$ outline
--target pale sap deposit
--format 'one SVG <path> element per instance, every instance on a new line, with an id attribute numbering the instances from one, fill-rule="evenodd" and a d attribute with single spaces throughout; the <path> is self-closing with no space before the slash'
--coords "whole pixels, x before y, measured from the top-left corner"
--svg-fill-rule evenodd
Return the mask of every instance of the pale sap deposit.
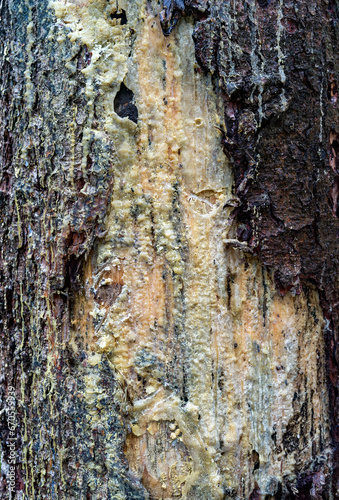
<path id="1" fill-rule="evenodd" d="M 114 169 L 114 187 L 105 233 L 87 260 L 85 291 L 78 297 L 73 318 L 72 347 L 76 351 L 79 337 L 85 341 L 93 368 L 105 357 L 114 368 L 121 383 L 121 401 L 131 423 L 124 449 L 130 468 L 155 499 L 194 498 L 195 490 L 209 499 L 222 499 L 226 491 L 247 499 L 256 483 L 263 494 L 269 494 L 282 477 L 294 477 L 295 459 L 293 449 L 286 455 L 289 428 L 298 435 L 298 416 L 306 404 L 308 411 L 303 447 L 304 463 L 328 436 L 320 436 L 319 429 L 327 429 L 323 336 L 324 321 L 316 291 L 282 297 L 277 293 L 271 274 L 253 257 L 225 242 L 236 239 L 236 228 L 231 215 L 238 203 L 232 191 L 232 173 L 221 147 L 220 98 L 216 82 L 202 73 L 195 60 L 191 18 L 182 19 L 171 35 L 165 39 L 160 28 L 158 2 L 134 1 L 72 0 L 51 3 L 59 20 L 70 29 L 68 36 L 73 41 L 80 39 L 91 54 L 91 63 L 82 71 L 86 78 L 86 92 L 89 123 L 94 120 L 94 109 L 102 129 L 88 127 L 83 136 L 83 159 L 88 151 L 91 134 L 108 134 L 115 146 Z M 115 113 L 115 100 L 122 83 L 133 93 L 133 103 L 138 111 L 137 123 Z M 94 373 L 86 379 L 86 399 L 101 397 Z M 284 76 L 281 49 L 277 43 L 282 80 Z M 128 22 L 121 25 L 123 11 Z"/>

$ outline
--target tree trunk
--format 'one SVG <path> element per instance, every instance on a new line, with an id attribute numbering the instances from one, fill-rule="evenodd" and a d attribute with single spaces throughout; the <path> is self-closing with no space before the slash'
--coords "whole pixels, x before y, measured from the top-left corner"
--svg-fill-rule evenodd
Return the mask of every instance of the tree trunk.
<path id="1" fill-rule="evenodd" d="M 164 0 L 59 0 L 1 0 L 1 239 L 1 424 L 1 499 L 285 499 L 339 499 L 338 290 L 339 175 L 337 156 L 339 152 L 337 86 L 339 75 L 338 8 L 335 0 Z"/>

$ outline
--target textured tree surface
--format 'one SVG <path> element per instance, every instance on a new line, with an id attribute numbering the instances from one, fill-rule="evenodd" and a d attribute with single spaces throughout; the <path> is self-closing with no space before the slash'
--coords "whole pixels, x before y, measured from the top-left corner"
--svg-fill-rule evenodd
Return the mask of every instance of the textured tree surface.
<path id="1" fill-rule="evenodd" d="M 336 0 L 59 0 L 0 0 L 1 105 L 0 112 L 1 296 L 0 389 L 1 499 L 240 499 L 339 499 L 338 282 L 339 181 L 338 58 L 338 9 Z"/>

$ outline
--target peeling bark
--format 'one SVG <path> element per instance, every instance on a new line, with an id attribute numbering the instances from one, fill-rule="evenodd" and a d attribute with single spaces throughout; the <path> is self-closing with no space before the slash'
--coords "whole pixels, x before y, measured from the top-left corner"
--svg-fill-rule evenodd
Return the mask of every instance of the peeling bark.
<path id="1" fill-rule="evenodd" d="M 294 2 L 241 0 L 232 2 L 198 0 L 168 1 L 44 0 L 4 0 L 1 4 L 1 164 L 0 197 L 2 212 L 1 293 L 1 469 L 0 498 L 223 499 L 339 499 L 338 452 L 338 249 L 338 208 L 337 23 L 337 4 L 320 0 Z"/>

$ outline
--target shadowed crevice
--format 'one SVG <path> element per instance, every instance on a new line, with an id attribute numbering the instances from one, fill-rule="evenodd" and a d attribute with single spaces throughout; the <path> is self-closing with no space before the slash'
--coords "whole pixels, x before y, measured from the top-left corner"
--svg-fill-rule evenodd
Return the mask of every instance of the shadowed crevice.
<path id="1" fill-rule="evenodd" d="M 126 86 L 122 81 L 119 91 L 118 91 L 114 100 L 114 111 L 122 118 L 126 117 L 135 123 L 137 123 L 138 119 L 138 110 L 134 102 L 134 95 L 132 91 L 126 87 Z"/>

